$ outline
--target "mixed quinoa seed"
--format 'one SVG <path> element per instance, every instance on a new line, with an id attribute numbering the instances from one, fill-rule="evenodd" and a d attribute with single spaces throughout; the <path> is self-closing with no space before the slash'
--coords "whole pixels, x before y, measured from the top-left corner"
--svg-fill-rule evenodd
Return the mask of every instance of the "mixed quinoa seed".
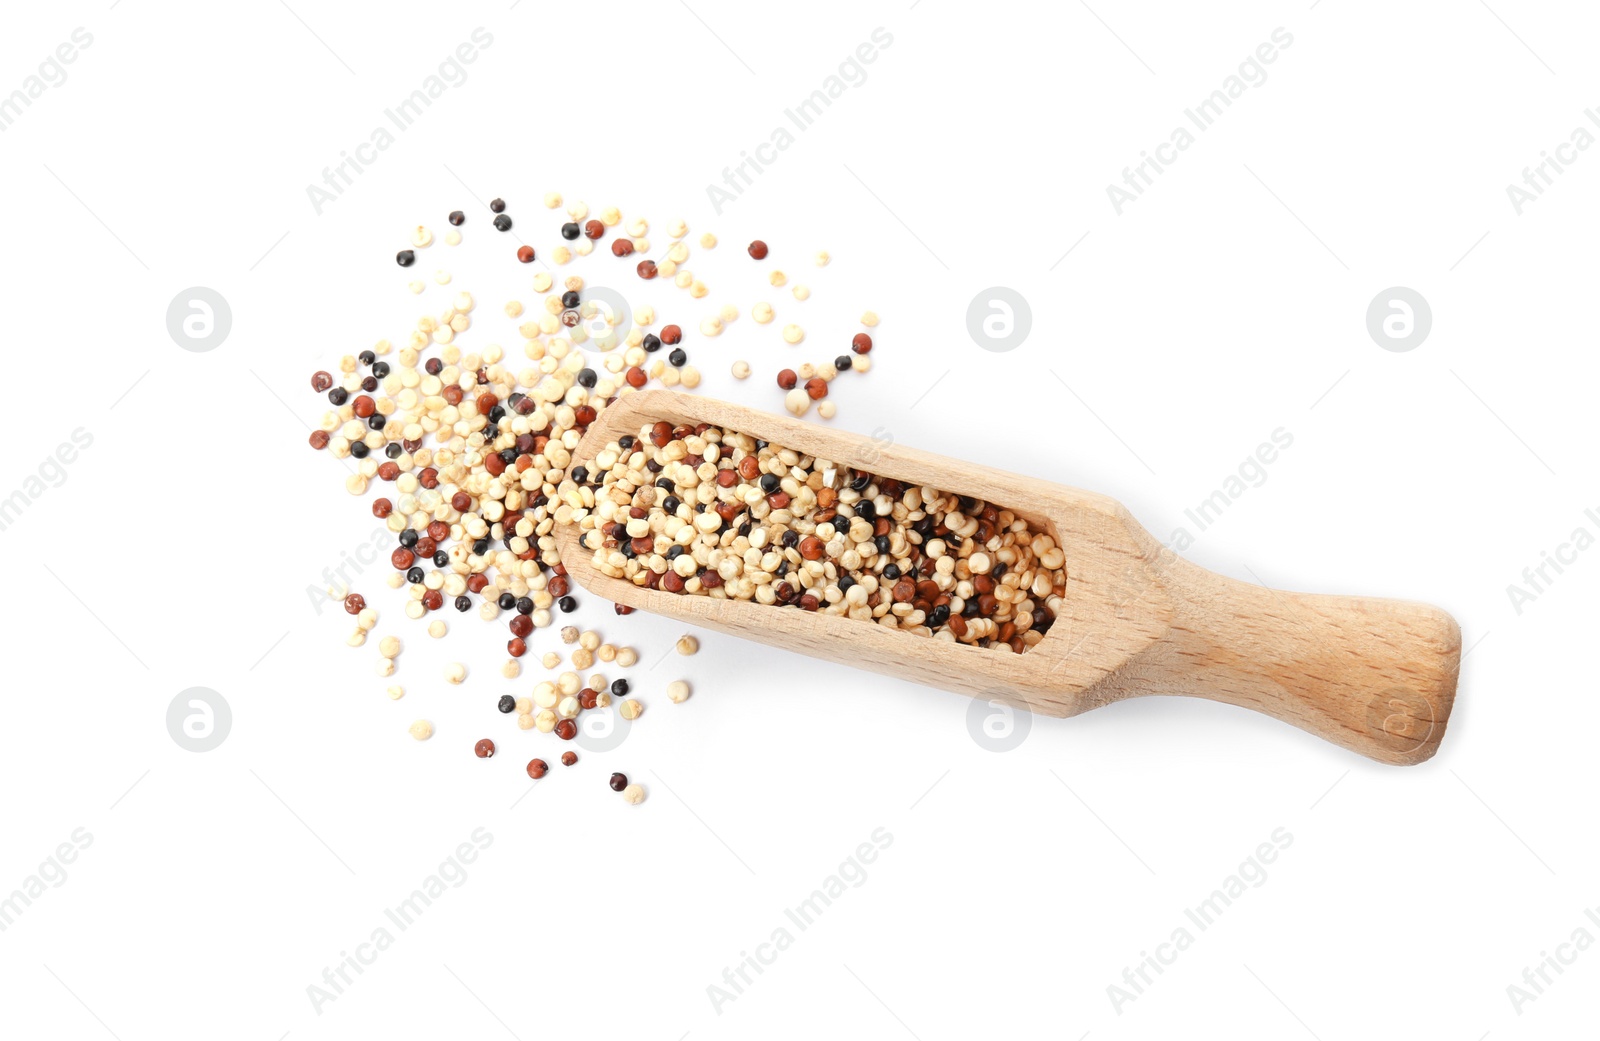
<path id="1" fill-rule="evenodd" d="M 794 607 L 879 624 L 902 632 L 1021 654 L 1040 641 L 1056 619 L 1067 581 L 1065 553 L 1050 534 L 994 504 L 880 476 L 709 425 L 679 426 L 660 420 L 598 452 L 586 486 L 570 479 L 561 486 L 597 569 L 608 576 L 666 592 Z"/>
<path id="2" fill-rule="evenodd" d="M 579 606 L 553 537 L 556 524 L 580 524 L 602 569 L 651 588 L 823 610 L 931 636 L 1020 652 L 1038 641 L 1053 619 L 1064 581 L 1060 549 L 1003 509 L 841 468 L 733 433 L 655 427 L 602 453 L 592 474 L 571 455 L 608 403 L 651 383 L 692 389 L 699 384 L 679 323 L 657 326 L 654 307 L 639 306 L 624 330 L 607 308 L 585 298 L 586 280 L 575 274 L 558 279 L 525 241 L 511 252 L 520 264 L 541 263 L 530 286 L 543 299 L 534 309 L 513 298 L 503 312 L 518 325 L 526 364 L 512 362 L 497 343 L 466 351 L 455 340 L 472 328 L 476 300 L 460 291 L 442 313 L 421 315 L 403 346 L 385 340 L 310 378 L 331 405 L 309 438 L 311 447 L 357 463 L 344 483 L 353 496 L 387 485 L 370 509 L 396 535 L 387 585 L 405 592 L 404 612 L 436 639 L 446 636 L 445 608 L 508 624 L 506 679 L 518 679 L 536 630 L 552 629 Z M 537 683 L 527 697 L 501 695 L 494 707 L 519 728 L 575 739 L 583 712 L 611 708 L 630 721 L 644 712 L 625 680 L 582 674 L 597 662 L 632 667 L 639 653 L 564 624 L 554 647 L 537 658 L 554 677 Z M 591 254 L 609 234 L 611 261 L 624 260 L 641 280 L 667 279 L 698 301 L 711 290 L 685 266 L 691 254 L 684 221 L 668 224 L 669 247 L 650 258 L 649 222 L 572 202 L 548 258 L 559 269 Z M 873 337 L 863 330 L 830 362 L 783 368 L 775 377 L 790 413 L 835 416 L 828 385 L 844 371 L 868 372 Z M 362 593 L 339 587 L 328 590 L 357 621 L 348 644 L 362 647 L 379 618 Z M 726 304 L 693 325 L 706 339 L 720 335 L 743 311 Z M 409 270 L 436 238 L 419 225 L 394 260 Z M 379 640 L 379 676 L 394 676 L 402 642 L 392 634 Z M 631 804 L 644 801 L 645 789 L 617 772 L 608 781 Z M 518 228 L 502 199 L 493 200 L 490 224 L 500 234 Z M 468 215 L 448 213 L 444 245 L 459 246 Z M 757 325 L 773 323 L 779 309 L 763 300 L 749 308 Z M 785 321 L 780 338 L 790 346 L 807 340 L 799 321 Z M 676 679 L 665 690 L 674 704 L 689 698 L 689 683 Z M 408 730 L 420 742 L 433 737 L 433 723 L 419 718 Z M 771 255 L 767 243 L 756 239 L 745 251 L 758 264 Z M 444 670 L 447 684 L 463 683 L 467 666 L 455 662 Z M 787 274 L 773 267 L 766 280 L 774 290 L 791 285 Z M 473 745 L 478 758 L 494 757 L 495 741 L 485 737 Z M 695 654 L 699 642 L 687 634 L 676 643 L 678 654 Z M 525 768 L 536 781 L 550 768 L 536 757 Z M 797 303 L 810 299 L 810 288 L 794 283 L 789 293 Z M 753 369 L 740 359 L 731 372 L 743 380 Z M 714 234 L 697 240 L 702 252 L 717 247 Z M 452 275 L 440 267 L 432 281 L 448 286 Z M 860 325 L 876 328 L 879 316 L 867 310 Z M 551 192 L 544 205 L 559 210 L 564 200 Z M 811 258 L 818 268 L 832 259 L 824 250 Z M 572 767 L 579 756 L 566 750 L 559 762 Z M 427 287 L 419 277 L 407 286 L 416 295 Z M 396 683 L 386 693 L 397 701 L 406 691 Z"/>

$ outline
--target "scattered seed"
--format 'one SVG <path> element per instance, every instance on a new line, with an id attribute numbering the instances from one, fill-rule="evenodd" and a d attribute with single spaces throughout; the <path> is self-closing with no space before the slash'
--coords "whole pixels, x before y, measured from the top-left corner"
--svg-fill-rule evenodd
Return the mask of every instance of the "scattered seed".
<path id="1" fill-rule="evenodd" d="M 611 774 L 609 781 L 610 788 L 615 791 L 620 792 L 627 788 L 629 782 L 625 774 L 619 772 Z"/>
<path id="2" fill-rule="evenodd" d="M 526 768 L 527 774 L 531 779 L 538 780 L 545 776 L 548 771 L 548 766 L 546 762 L 539 758 L 534 758 L 529 761 Z"/>
<path id="3" fill-rule="evenodd" d="M 430 721 L 423 719 L 419 719 L 412 723 L 408 730 L 410 734 L 415 740 L 424 741 L 431 737 L 433 733 L 433 726 Z"/>

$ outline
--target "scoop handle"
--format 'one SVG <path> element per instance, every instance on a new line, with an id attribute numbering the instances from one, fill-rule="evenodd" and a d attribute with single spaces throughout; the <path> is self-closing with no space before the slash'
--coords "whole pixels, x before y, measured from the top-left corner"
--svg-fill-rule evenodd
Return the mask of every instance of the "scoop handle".
<path id="1" fill-rule="evenodd" d="M 1460 628 L 1448 613 L 1430 605 L 1400 600 L 1284 592 L 1215 574 L 1180 559 L 1170 559 L 1164 579 L 1174 603 L 1169 631 L 1130 668 L 1130 693 L 1187 694 L 1258 710 L 1377 761 L 1401 766 L 1431 759 L 1442 739 L 1455 697 L 1461 650 Z"/>

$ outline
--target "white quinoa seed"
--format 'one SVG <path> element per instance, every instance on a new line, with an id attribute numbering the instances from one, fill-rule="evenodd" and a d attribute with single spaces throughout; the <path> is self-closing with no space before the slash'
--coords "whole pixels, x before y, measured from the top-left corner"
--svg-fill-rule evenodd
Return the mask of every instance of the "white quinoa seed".
<path id="1" fill-rule="evenodd" d="M 819 415 L 822 419 L 829 420 L 835 417 L 837 410 L 835 402 L 830 399 L 824 399 L 819 401 L 817 406 Z"/>
<path id="2" fill-rule="evenodd" d="M 868 310 L 863 313 L 860 319 L 861 324 L 867 327 L 876 327 L 879 323 L 879 317 L 876 312 Z"/>
<path id="3" fill-rule="evenodd" d="M 791 289 L 792 294 L 796 300 L 803 301 L 807 300 L 811 294 L 808 286 L 797 284 Z"/>
<path id="4" fill-rule="evenodd" d="M 398 700 L 404 696 L 404 690 L 403 686 L 397 685 L 392 685 L 387 688 L 386 693 L 391 700 Z"/>
<path id="5" fill-rule="evenodd" d="M 831 255 L 827 250 L 821 250 L 815 256 L 814 261 L 817 267 L 822 267 L 827 266 L 831 260 Z"/>
<path id="6" fill-rule="evenodd" d="M 447 665 L 444 670 L 444 679 L 449 683 L 453 685 L 458 685 L 464 681 L 467 675 L 467 670 L 464 664 L 458 662 L 454 662 Z"/>
<path id="7" fill-rule="evenodd" d="M 631 698 L 624 699 L 618 709 L 620 715 L 626 720 L 632 721 L 636 719 L 642 714 L 643 708 L 642 704 L 638 700 Z"/>
<path id="8" fill-rule="evenodd" d="M 752 319 L 759 324 L 768 324 L 773 320 L 774 314 L 774 309 L 770 303 L 762 302 L 758 302 L 752 306 Z"/>
<path id="9" fill-rule="evenodd" d="M 423 719 L 418 719 L 412 723 L 408 730 L 410 734 L 416 741 L 424 741 L 431 737 L 433 733 L 433 726 L 430 721 Z"/>
<path id="10" fill-rule="evenodd" d="M 688 656 L 695 654 L 699 648 L 699 643 L 697 638 L 693 635 L 685 634 L 676 641 L 675 648 L 679 655 Z"/>
<path id="11" fill-rule="evenodd" d="M 667 688 L 667 696 L 672 703 L 681 703 L 687 700 L 690 694 L 690 688 L 688 682 L 681 680 L 670 682 Z"/>
<path id="12" fill-rule="evenodd" d="M 804 340 L 804 332 L 799 325 L 791 323 L 785 326 L 782 331 L 783 340 L 790 344 L 798 344 Z"/>
<path id="13" fill-rule="evenodd" d="M 751 368 L 748 362 L 741 360 L 737 360 L 732 364 L 731 373 L 735 379 L 743 380 L 749 377 L 751 373 Z"/>
<path id="14" fill-rule="evenodd" d="M 627 785 L 621 794 L 623 800 L 630 805 L 637 805 L 643 802 L 646 797 L 645 789 L 640 785 L 635 783 Z"/>
<path id="15" fill-rule="evenodd" d="M 702 234 L 699 240 L 699 244 L 701 248 L 709 250 L 715 248 L 717 244 L 717 239 L 715 235 L 708 232 Z"/>
<path id="16" fill-rule="evenodd" d="M 386 658 L 394 658 L 400 653 L 402 645 L 400 639 L 394 635 L 389 635 L 382 638 L 379 643 L 379 654 Z"/>

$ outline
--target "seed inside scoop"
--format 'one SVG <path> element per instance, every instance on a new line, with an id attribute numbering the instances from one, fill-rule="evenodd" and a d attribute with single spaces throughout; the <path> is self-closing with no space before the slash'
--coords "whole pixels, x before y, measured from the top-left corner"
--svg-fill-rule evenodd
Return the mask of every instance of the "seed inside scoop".
<path id="1" fill-rule="evenodd" d="M 596 507 L 579 520 L 595 567 L 607 576 L 671 593 L 748 601 L 843 616 L 927 637 L 1018 653 L 1037 645 L 1056 618 L 1067 581 L 1064 552 L 1051 535 L 997 504 L 891 479 L 712 426 L 677 426 L 661 420 L 609 445 L 598 456 L 613 463 L 590 474 Z"/>

